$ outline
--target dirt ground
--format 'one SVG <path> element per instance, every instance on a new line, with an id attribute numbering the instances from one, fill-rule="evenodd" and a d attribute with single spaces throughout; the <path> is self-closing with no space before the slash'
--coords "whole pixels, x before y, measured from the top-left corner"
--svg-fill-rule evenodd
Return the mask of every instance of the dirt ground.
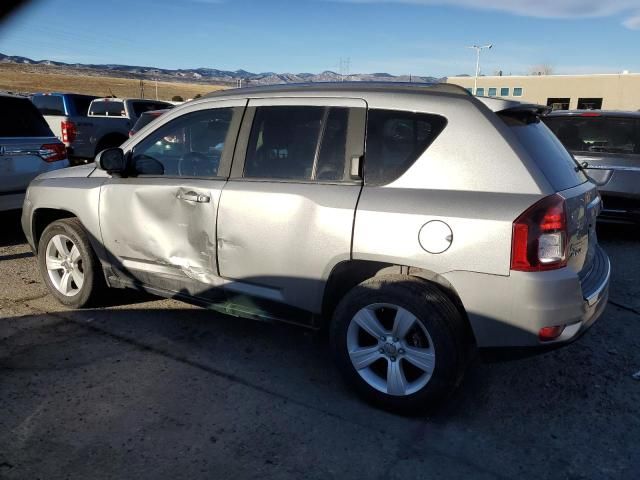
<path id="1" fill-rule="evenodd" d="M 640 232 L 636 229 L 614 227 L 600 228 L 600 241 L 612 259 L 613 271 L 610 303 L 603 317 L 577 343 L 545 354 L 509 361 L 480 361 L 472 367 L 458 393 L 434 415 L 410 419 L 375 410 L 360 401 L 340 381 L 323 338 L 294 327 L 240 320 L 172 301 L 113 292 L 111 307 L 69 312 L 48 295 L 38 275 L 35 262 L 19 231 L 18 216 L 3 214 L 0 222 L 0 479 L 207 478 L 340 478 L 410 479 L 425 478 L 637 479 L 640 471 L 640 380 L 633 376 L 640 368 Z"/>
<path id="2" fill-rule="evenodd" d="M 139 98 L 141 94 L 140 85 L 140 80 L 133 79 L 99 76 L 91 76 L 76 70 L 42 66 L 11 64 L 0 64 L 0 91 L 8 91 L 16 93 L 55 92 L 65 92 L 104 96 L 114 95 L 123 98 Z M 173 96 L 178 95 L 185 99 L 192 98 L 197 94 L 203 95 L 226 87 L 218 85 L 211 85 L 198 83 L 158 82 L 158 100 L 171 100 Z M 156 99 L 155 82 L 144 80 L 144 98 Z"/>

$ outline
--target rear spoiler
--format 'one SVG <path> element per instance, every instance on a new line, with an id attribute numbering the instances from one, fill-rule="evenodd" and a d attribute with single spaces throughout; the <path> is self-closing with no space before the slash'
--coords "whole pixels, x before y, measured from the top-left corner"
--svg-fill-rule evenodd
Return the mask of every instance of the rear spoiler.
<path id="1" fill-rule="evenodd" d="M 516 115 L 519 114 L 527 114 L 539 116 L 548 113 L 552 108 L 543 105 L 521 102 L 499 98 L 485 97 L 478 97 L 476 98 L 484 104 L 495 113 L 510 114 Z"/>

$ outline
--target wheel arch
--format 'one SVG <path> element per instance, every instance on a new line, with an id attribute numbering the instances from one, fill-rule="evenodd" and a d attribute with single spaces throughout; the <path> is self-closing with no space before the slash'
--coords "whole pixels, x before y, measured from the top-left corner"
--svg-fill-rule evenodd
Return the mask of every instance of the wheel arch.
<path id="1" fill-rule="evenodd" d="M 465 308 L 459 295 L 451 283 L 441 275 L 427 269 L 366 260 L 349 260 L 337 264 L 331 272 L 324 290 L 322 306 L 322 317 L 324 322 L 329 322 L 337 305 L 345 294 L 357 285 L 368 279 L 385 275 L 398 274 L 417 278 L 435 285 L 449 298 L 459 311 L 467 326 L 470 340 L 475 344 L 475 337 Z"/>
<path id="2" fill-rule="evenodd" d="M 45 229 L 53 222 L 69 218 L 77 218 L 85 230 L 87 231 L 90 243 L 95 252 L 100 252 L 100 241 L 90 234 L 79 215 L 70 210 L 64 209 L 42 207 L 34 210 L 31 221 L 32 224 L 33 240 L 36 255 L 40 239 Z"/>

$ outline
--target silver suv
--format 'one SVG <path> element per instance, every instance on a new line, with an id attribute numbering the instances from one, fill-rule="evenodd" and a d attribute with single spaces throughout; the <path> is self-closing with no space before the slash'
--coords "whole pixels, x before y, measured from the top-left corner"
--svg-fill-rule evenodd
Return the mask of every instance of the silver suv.
<path id="1" fill-rule="evenodd" d="M 341 83 L 231 90 L 185 104 L 168 112 L 118 148 L 102 151 L 95 164 L 41 176 L 31 184 L 24 207 L 23 226 L 49 290 L 65 305 L 81 308 L 96 300 L 105 287 L 130 287 L 194 303 L 235 316 L 294 322 L 316 329 L 329 325 L 331 342 L 340 370 L 360 394 L 377 405 L 404 412 L 422 409 L 447 395 L 460 380 L 476 347 L 524 347 L 563 344 L 575 339 L 599 317 L 607 304 L 610 260 L 597 244 L 595 221 L 601 207 L 597 191 L 557 139 L 539 119 L 539 107 L 495 99 L 477 99 L 454 85 L 417 86 Z"/>

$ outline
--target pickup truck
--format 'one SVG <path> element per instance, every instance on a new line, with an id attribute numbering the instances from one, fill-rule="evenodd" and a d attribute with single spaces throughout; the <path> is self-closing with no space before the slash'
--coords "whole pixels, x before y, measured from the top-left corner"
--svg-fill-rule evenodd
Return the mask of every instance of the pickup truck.
<path id="1" fill-rule="evenodd" d="M 66 145 L 70 161 L 75 164 L 82 163 L 93 159 L 97 153 L 107 148 L 116 147 L 123 143 L 129 136 L 129 131 L 142 113 L 147 111 L 173 107 L 170 103 L 161 101 L 140 99 L 100 98 L 81 95 L 55 93 L 57 94 L 37 94 L 32 97 L 32 101 L 41 112 L 55 134 Z"/>

